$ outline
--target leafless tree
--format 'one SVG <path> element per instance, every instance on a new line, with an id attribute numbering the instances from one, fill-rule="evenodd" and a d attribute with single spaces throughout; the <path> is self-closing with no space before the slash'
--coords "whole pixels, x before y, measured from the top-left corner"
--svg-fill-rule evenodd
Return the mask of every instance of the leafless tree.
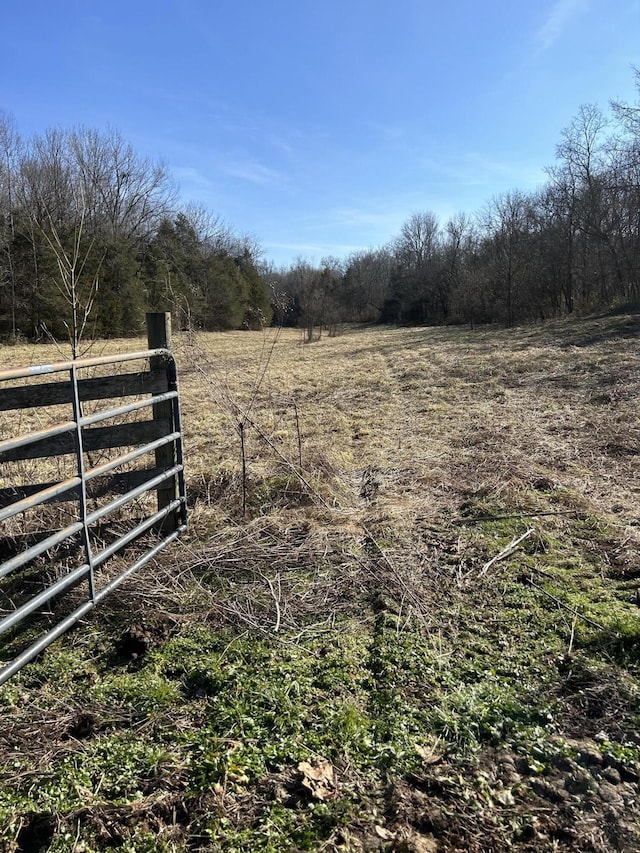
<path id="1" fill-rule="evenodd" d="M 0 250 L 2 258 L 0 265 L 0 291 L 8 290 L 8 298 L 3 299 L 0 292 L 0 305 L 8 303 L 12 340 L 17 338 L 17 274 L 13 252 L 13 247 L 16 231 L 15 219 L 16 193 L 16 184 L 21 153 L 22 143 L 11 117 L 0 110 Z"/>

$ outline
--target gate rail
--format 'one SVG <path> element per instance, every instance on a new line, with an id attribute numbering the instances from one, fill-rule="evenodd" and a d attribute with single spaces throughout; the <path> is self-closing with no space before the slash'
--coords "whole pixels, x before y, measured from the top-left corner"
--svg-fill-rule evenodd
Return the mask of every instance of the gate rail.
<path id="1" fill-rule="evenodd" d="M 80 537 L 82 563 L 6 614 L 0 614 L 0 635 L 5 634 L 54 599 L 85 581 L 89 582 L 86 597 L 75 609 L 0 669 L 0 685 L 87 614 L 101 600 L 186 530 L 186 506 L 179 399 L 175 359 L 169 349 L 159 348 L 125 354 L 82 359 L 0 372 L 0 412 L 71 403 L 73 417 L 50 427 L 0 441 L 0 463 L 65 455 L 75 455 L 75 475 L 50 483 L 0 489 L 0 524 L 45 503 L 76 501 L 78 518 L 0 563 L 0 581 L 70 539 Z M 104 547 L 97 550 L 91 536 L 92 526 L 151 490 L 157 492 L 157 509 Z M 95 570 L 143 534 L 156 531 L 160 538 L 128 567 L 99 588 Z M 86 369 L 138 360 L 149 360 L 150 371 L 103 377 L 79 378 L 78 374 Z M 89 512 L 87 484 L 108 475 L 106 493 L 127 490 L 100 507 Z M 83 416 L 82 402 L 151 393 L 144 398 Z M 86 454 L 94 449 L 134 447 L 101 464 L 86 466 Z M 69 378 L 33 386 L 1 387 L 3 382 L 46 375 L 67 373 Z M 95 428 L 96 424 L 144 410 L 151 406 L 153 419 Z M 112 473 L 153 452 L 156 467 L 116 474 Z"/>

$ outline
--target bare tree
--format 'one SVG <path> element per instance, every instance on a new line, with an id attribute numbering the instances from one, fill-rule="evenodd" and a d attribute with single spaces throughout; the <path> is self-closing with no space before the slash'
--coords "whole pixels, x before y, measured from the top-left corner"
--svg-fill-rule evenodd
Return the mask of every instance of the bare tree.
<path id="1" fill-rule="evenodd" d="M 0 307 L 8 302 L 10 321 L 11 338 L 15 340 L 17 336 L 17 274 L 13 251 L 16 232 L 15 215 L 16 197 L 16 185 L 22 144 L 12 119 L 4 112 L 0 110 L 0 250 L 3 259 L 0 263 Z M 8 288 L 8 298 L 2 299 L 2 292 Z"/>
<path id="2" fill-rule="evenodd" d="M 611 266 L 616 267 L 617 263 L 616 255 L 607 221 L 607 136 L 608 120 L 600 108 L 595 105 L 587 104 L 582 106 L 563 133 L 557 152 L 561 167 L 575 191 L 574 206 L 578 227 L 584 238 L 580 243 L 581 254 L 574 257 L 574 265 L 579 262 L 583 301 L 586 303 L 592 290 L 592 280 L 597 282 L 599 302 L 609 303 L 612 295 Z M 615 277 L 620 278 L 619 269 Z"/>
<path id="3" fill-rule="evenodd" d="M 478 277 L 473 275 L 472 260 L 477 248 L 477 230 L 471 217 L 464 213 L 458 213 L 445 224 L 443 243 L 443 275 L 453 307 L 454 317 L 469 323 L 472 329 L 482 309 L 482 296 Z"/>
<path id="4" fill-rule="evenodd" d="M 520 191 L 511 191 L 495 198 L 485 207 L 481 214 L 481 220 L 486 236 L 486 247 L 494 284 L 494 298 L 504 303 L 506 324 L 509 328 L 514 325 L 524 298 L 526 300 L 526 274 L 532 258 L 530 237 L 533 224 L 533 212 L 530 198 Z"/>
<path id="5" fill-rule="evenodd" d="M 81 354 L 80 349 L 98 290 L 100 260 L 96 266 L 92 265 L 95 242 L 92 238 L 86 246 L 84 238 L 84 211 L 80 206 L 80 216 L 74 227 L 70 241 L 63 240 L 55 224 L 50 220 L 48 229 L 43 229 L 43 235 L 56 260 L 59 276 L 55 283 L 59 293 L 68 307 L 68 319 L 63 319 L 63 323 L 67 331 L 73 359 L 79 358 Z"/>
<path id="6" fill-rule="evenodd" d="M 388 297 L 392 267 L 392 254 L 386 249 L 382 248 L 377 250 L 369 250 L 355 253 L 347 259 L 343 285 L 343 296 L 349 319 L 360 321 L 375 321 L 380 317 L 384 303 Z"/>
<path id="7" fill-rule="evenodd" d="M 80 184 L 89 226 L 94 233 L 104 232 L 107 237 L 135 241 L 150 235 L 174 208 L 177 190 L 170 179 L 165 165 L 139 156 L 130 144 L 113 128 L 105 133 L 93 129 L 81 127 L 69 133 L 68 146 L 76 183 Z"/>
<path id="8" fill-rule="evenodd" d="M 186 219 L 201 243 L 203 250 L 207 247 L 213 251 L 231 253 L 230 248 L 236 246 L 238 239 L 229 225 L 220 217 L 212 213 L 206 206 L 191 201 L 181 209 L 181 213 Z"/>
<path id="9" fill-rule="evenodd" d="M 402 227 L 400 235 L 393 244 L 396 266 L 394 277 L 395 298 L 398 304 L 398 319 L 411 322 L 431 322 L 440 320 L 447 316 L 448 307 L 446 295 L 442 289 L 442 283 L 439 279 L 439 253 L 441 234 L 437 217 L 431 212 L 427 211 L 420 213 L 413 213 Z"/>
<path id="10" fill-rule="evenodd" d="M 432 258 L 437 248 L 440 230 L 437 218 L 431 211 L 419 212 L 414 212 L 403 225 L 399 236 L 395 242 L 396 255 L 408 269 L 420 271 L 424 270 L 428 261 Z"/>

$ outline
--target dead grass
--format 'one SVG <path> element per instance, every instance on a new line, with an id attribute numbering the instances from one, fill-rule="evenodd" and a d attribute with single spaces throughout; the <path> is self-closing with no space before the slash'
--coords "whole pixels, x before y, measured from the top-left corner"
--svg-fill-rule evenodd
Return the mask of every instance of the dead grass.
<path id="1" fill-rule="evenodd" d="M 346 689 L 356 720 L 366 717 L 379 753 L 373 761 L 362 745 L 336 746 L 333 758 L 349 810 L 317 842 L 278 829 L 269 847 L 255 847 L 260 831 L 308 807 L 291 766 L 235 781 L 225 775 L 207 795 L 184 794 L 195 766 L 178 757 L 174 783 L 161 782 L 177 817 L 162 849 L 485 850 L 639 850 L 636 809 L 639 693 L 637 591 L 640 575 L 638 520 L 640 363 L 636 316 L 618 316 L 508 331 L 448 329 L 356 329 L 304 346 L 298 332 L 176 334 L 191 528 L 173 552 L 114 596 L 96 616 L 102 640 L 135 626 L 147 679 L 162 665 L 144 662 L 148 651 L 202 628 L 248 642 L 275 642 L 280 654 L 327 661 L 333 645 L 351 641 L 359 652 L 343 652 L 353 686 L 325 686 L 325 703 L 341 702 Z M 171 723 L 187 739 L 215 712 L 207 675 L 177 674 L 185 708 L 170 706 L 162 718 L 140 712 L 144 732 Z M 27 675 L 6 709 L 15 726 L 3 741 L 5 768 L 31 748 L 29 734 L 39 725 L 54 729 L 56 714 L 31 712 L 45 688 Z M 95 829 L 105 815 L 105 803 L 91 816 L 74 806 L 54 816 L 59 825 L 82 824 L 98 850 L 110 842 Z M 140 806 L 139 819 L 161 835 L 171 822 L 150 794 Z M 46 361 L 51 354 L 4 347 L 5 364 Z M 81 709 L 67 693 L 56 717 L 67 733 Z M 243 516 L 240 424 L 245 432 L 246 508 Z M 141 341 L 110 342 L 112 350 L 145 348 Z M 109 724 L 119 732 L 123 705 L 116 705 Z M 520 545 L 497 562 L 492 559 L 521 537 Z M 53 763 L 64 761 L 69 751 L 66 739 Z M 107 712 L 93 706 L 83 709 L 98 719 Z M 230 729 L 226 737 L 244 743 L 245 737 Z M 31 768 L 28 784 L 38 785 L 38 772 Z M 418 749 L 421 765 L 405 756 Z M 116 652 L 93 650 L 94 660 Z M 82 628 L 73 641 L 82 647 Z"/>
<path id="2" fill-rule="evenodd" d="M 450 488 L 457 495 L 484 489 L 528 491 L 532 482 L 545 478 L 586 498 L 601 513 L 615 513 L 620 520 L 634 519 L 640 428 L 638 424 L 639 360 L 629 339 L 604 335 L 586 351 L 543 329 L 533 344 L 530 331 L 468 333 L 444 329 L 365 329 L 301 347 L 298 332 L 284 330 L 270 359 L 250 414 L 291 464 L 297 463 L 297 431 L 293 402 L 297 408 L 305 470 L 320 469 L 341 510 L 358 515 L 363 508 L 358 496 L 363 471 L 374 470 L 379 484 L 376 502 L 403 514 L 438 515 L 448 508 L 442 498 Z M 238 440 L 233 421 L 251 403 L 256 376 L 260 375 L 265 348 L 261 335 L 231 334 L 200 337 L 179 351 L 187 450 L 191 480 L 213 480 L 222 470 L 238 471 Z M 257 477 L 272 474 L 283 461 L 255 434 L 249 452 L 250 472 Z M 456 496 L 448 511 L 455 513 Z M 228 400 L 239 408 L 232 412 Z"/>

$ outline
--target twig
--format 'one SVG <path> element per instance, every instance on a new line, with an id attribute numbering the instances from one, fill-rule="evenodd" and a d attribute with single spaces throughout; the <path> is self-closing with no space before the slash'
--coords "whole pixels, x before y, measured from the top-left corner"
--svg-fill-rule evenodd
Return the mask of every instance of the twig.
<path id="1" fill-rule="evenodd" d="M 251 417 L 246 417 L 245 422 L 253 428 L 261 439 L 267 443 L 268 445 L 280 459 L 305 486 L 314 497 L 323 505 L 327 508 L 331 509 L 330 505 L 308 481 L 299 470 L 297 466 L 293 463 L 276 447 L 274 443 L 256 422 Z"/>
<path id="2" fill-rule="evenodd" d="M 245 425 L 244 421 L 240 421 L 237 425 L 240 438 L 241 450 L 242 480 L 242 514 L 244 518 L 246 515 L 247 491 L 246 451 L 245 442 Z"/>
<path id="3" fill-rule="evenodd" d="M 273 450 L 276 455 L 292 472 L 317 500 L 328 509 L 332 508 L 328 503 L 309 482 L 296 465 L 292 462 L 279 450 L 271 439 L 257 423 L 254 419 L 249 416 L 248 411 L 238 404 L 229 397 L 225 401 L 229 405 L 232 415 L 237 419 L 236 424 L 238 429 L 238 424 L 242 424 L 244 430 L 248 426 L 255 430 L 258 436 Z M 212 384 L 211 379 L 201 365 L 196 364 L 193 369 L 201 374 L 206 381 Z"/>
<path id="4" fill-rule="evenodd" d="M 302 468 L 302 446 L 300 426 L 299 419 L 299 415 L 297 405 L 295 399 L 291 401 L 294 409 L 296 426 L 298 447 L 298 463 L 300 468 Z"/>
<path id="5" fill-rule="evenodd" d="M 77 830 L 72 849 L 71 853 L 76 853 L 74 852 L 78 850 L 81 834 L 81 822 L 79 818 L 77 821 Z"/>
<path id="6" fill-rule="evenodd" d="M 536 572 L 536 573 L 553 581 L 558 581 L 558 577 L 546 571 L 541 569 L 538 565 L 532 567 L 532 570 Z"/>
<path id="7" fill-rule="evenodd" d="M 479 577 L 484 576 L 490 567 L 497 562 L 511 555 L 517 548 L 519 544 L 530 536 L 535 532 L 533 528 L 530 528 L 523 534 L 515 539 L 487 563 L 479 573 Z"/>
<path id="8" fill-rule="evenodd" d="M 402 591 L 402 597 L 408 597 L 421 615 L 424 615 L 424 603 L 416 593 L 415 591 L 411 589 L 394 564 L 386 552 L 375 538 L 368 527 L 363 524 L 362 528 L 368 538 L 376 548 L 380 556 L 390 570 L 398 586 Z M 363 562 L 355 554 L 358 563 L 363 566 Z"/>
<path id="9" fill-rule="evenodd" d="M 264 355 L 266 344 L 266 339 L 263 335 L 262 352 L 258 364 L 258 373 L 253 383 L 252 396 L 244 414 L 248 416 L 253 407 L 257 397 L 258 392 L 264 380 L 272 359 L 274 351 L 282 330 L 282 326 L 278 326 L 274 335 L 269 352 L 266 359 Z"/>
<path id="10" fill-rule="evenodd" d="M 532 578 L 528 578 L 528 583 L 536 589 L 552 600 L 555 604 L 571 613 L 576 617 L 581 619 L 586 623 L 596 628 L 613 636 L 616 636 L 615 633 L 610 631 L 600 624 L 582 614 L 545 590 L 544 588 L 534 582 Z"/>
<path id="11" fill-rule="evenodd" d="M 570 639 L 568 650 L 568 654 L 571 655 L 573 647 L 577 617 L 574 615 L 571 626 L 571 630 Z"/>
<path id="12" fill-rule="evenodd" d="M 578 515 L 578 510 L 567 510 L 563 511 L 544 511 L 528 513 L 524 513 L 496 515 L 492 515 L 469 517 L 463 517 L 451 519 L 451 523 L 458 524 L 471 524 L 489 521 L 504 520 L 521 520 L 530 518 L 534 519 L 539 517 L 548 516 L 565 516 Z"/>
<path id="13" fill-rule="evenodd" d="M 281 594 L 280 587 L 280 577 L 278 573 L 277 577 L 278 581 L 278 597 L 276 595 L 272 581 L 268 577 L 264 576 L 268 584 L 270 592 L 276 608 L 276 621 L 274 627 L 274 631 L 276 634 L 279 630 L 281 621 L 281 612 L 279 600 Z"/>

